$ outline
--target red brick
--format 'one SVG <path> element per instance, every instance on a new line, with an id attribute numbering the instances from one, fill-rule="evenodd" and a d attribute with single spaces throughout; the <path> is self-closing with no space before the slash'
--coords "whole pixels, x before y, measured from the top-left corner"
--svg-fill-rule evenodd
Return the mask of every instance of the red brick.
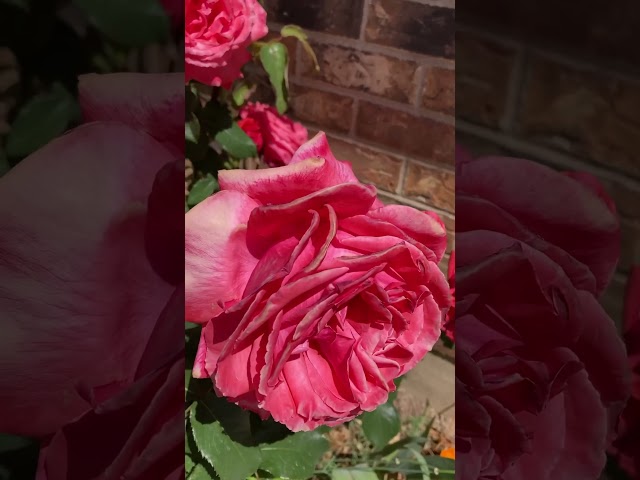
<path id="1" fill-rule="evenodd" d="M 444 124 L 430 119 L 417 116 L 404 112 L 365 102 L 361 102 L 357 118 L 356 132 L 359 137 L 432 162 L 451 165 L 454 163 L 455 135 L 453 126 Z"/>
<path id="2" fill-rule="evenodd" d="M 371 183 L 384 190 L 394 192 L 398 186 L 402 160 L 396 157 L 385 154 L 361 144 L 343 141 L 330 136 L 329 141 L 331 149 L 334 154 L 339 160 L 348 161 L 351 163 L 355 173 L 359 180 L 366 183 Z"/>
<path id="3" fill-rule="evenodd" d="M 339 0 L 266 0 L 265 5 L 270 21 L 276 21 L 283 24 L 296 24 L 306 29 L 313 30 L 355 38 L 359 36 L 362 17 L 364 0 L 351 0 L 347 1 Z"/>
<path id="4" fill-rule="evenodd" d="M 414 97 L 417 86 L 417 66 L 416 62 L 401 60 L 381 54 L 363 52 L 351 48 L 329 45 L 314 44 L 313 48 L 317 55 L 320 67 L 319 74 L 312 67 L 312 62 L 304 55 L 302 75 L 311 78 L 319 78 L 328 83 L 339 87 L 348 88 L 373 94 L 397 101 L 407 103 L 411 102 Z"/>
<path id="5" fill-rule="evenodd" d="M 486 40 L 465 32 L 457 32 L 456 37 L 457 48 L 455 77 L 456 81 L 456 116 L 478 124 L 493 127 L 497 127 L 504 113 L 510 77 L 515 58 L 515 51 L 491 41 Z"/>
<path id="6" fill-rule="evenodd" d="M 309 122 L 314 124 L 321 128 L 345 133 L 350 130 L 354 100 L 351 98 L 341 96 L 336 94 L 296 85 L 291 90 L 290 105 L 291 103 L 291 113 L 298 119 L 304 122 Z"/>
<path id="7" fill-rule="evenodd" d="M 366 26 L 366 41 L 439 57 L 454 58 L 455 54 L 455 17 L 453 9 L 422 4 L 404 0 L 374 0 L 369 3 L 368 22 Z"/>
<path id="8" fill-rule="evenodd" d="M 440 209 L 453 212 L 455 208 L 455 174 L 453 170 L 446 170 L 418 164 L 413 162 L 409 162 L 407 169 L 404 187 L 404 195 Z"/>
<path id="9" fill-rule="evenodd" d="M 425 67 L 426 70 L 425 81 L 422 94 L 422 106 L 427 109 L 451 115 L 455 114 L 455 70 L 447 69 L 436 67 Z"/>

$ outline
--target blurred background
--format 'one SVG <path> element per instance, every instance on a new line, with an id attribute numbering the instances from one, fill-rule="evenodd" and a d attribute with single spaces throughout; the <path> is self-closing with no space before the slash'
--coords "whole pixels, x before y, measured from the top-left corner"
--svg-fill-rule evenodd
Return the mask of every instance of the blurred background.
<path id="1" fill-rule="evenodd" d="M 296 24 L 304 28 L 318 59 L 320 70 L 316 71 L 300 43 L 295 41 L 288 42 L 291 61 L 289 78 L 290 108 L 287 114 L 304 124 L 312 137 L 319 129 L 327 133 L 332 151 L 338 159 L 350 161 L 359 180 L 376 185 L 382 202 L 407 205 L 423 210 L 434 210 L 440 215 L 449 233 L 449 246 L 440 267 L 446 274 L 448 261 L 455 239 L 454 125 L 455 87 L 455 9 L 453 0 L 356 0 L 347 2 L 336 0 L 264 0 L 270 30 L 277 33 L 284 24 Z M 408 374 L 400 386 L 396 403 L 404 424 L 403 430 L 421 428 L 434 419 L 430 445 L 437 453 L 453 445 L 455 429 L 454 369 L 455 350 L 440 341 L 436 348 L 421 364 Z M 349 432 L 341 428 L 333 430 L 334 451 L 348 449 L 354 440 Z M 265 76 L 253 100 L 273 101 L 272 90 Z"/>
<path id="2" fill-rule="evenodd" d="M 77 77 L 83 73 L 140 72 L 157 73 L 183 70 L 182 19 L 173 17 L 158 0 L 137 0 L 133 2 L 110 2 L 106 9 L 105 2 L 66 0 L 0 0 L 0 178 L 28 155 L 82 122 L 77 98 Z M 35 476 L 40 444 L 30 439 L 12 436 L 0 432 L 0 480 L 32 480 Z"/>
<path id="3" fill-rule="evenodd" d="M 456 139 L 477 154 L 503 154 L 536 160 L 556 169 L 587 171 L 597 176 L 615 201 L 621 218 L 622 250 L 618 271 L 602 299 L 605 308 L 620 327 L 622 319 L 623 297 L 630 265 L 640 263 L 640 162 L 636 143 L 640 135 L 640 55 L 633 37 L 637 34 L 640 5 L 635 1 L 601 2 L 590 0 L 584 2 L 520 1 L 490 0 L 479 3 L 471 0 L 462 0 L 457 2 L 456 35 L 457 50 L 456 61 Z"/>

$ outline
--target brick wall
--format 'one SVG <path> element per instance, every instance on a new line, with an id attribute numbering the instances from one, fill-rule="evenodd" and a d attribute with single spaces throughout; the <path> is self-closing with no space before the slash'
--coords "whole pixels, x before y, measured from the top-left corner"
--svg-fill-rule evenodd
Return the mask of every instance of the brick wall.
<path id="1" fill-rule="evenodd" d="M 622 297 L 630 263 L 640 263 L 640 154 L 636 146 L 640 137 L 640 77 L 632 64 L 640 59 L 637 43 L 629 40 L 640 19 L 640 4 L 627 0 L 605 4 L 591 0 L 576 2 L 501 0 L 460 0 L 457 5 L 456 64 L 456 91 L 457 139 L 479 154 L 498 152 L 536 160 L 558 169 L 587 171 L 598 176 L 615 200 L 622 218 L 622 258 L 613 282 L 603 298 L 603 305 L 619 324 L 622 313 Z"/>
<path id="2" fill-rule="evenodd" d="M 318 58 L 321 71 L 316 72 L 301 45 L 291 42 L 290 115 L 304 123 L 313 133 L 321 129 L 328 134 L 331 146 L 337 158 L 351 161 L 361 181 L 376 184 L 383 201 L 436 210 L 444 220 L 450 233 L 449 248 L 453 247 L 454 235 L 454 54 L 454 12 L 452 0 L 265 0 L 271 30 L 277 33 L 282 25 L 293 23 L 305 28 Z M 442 265 L 446 269 L 446 257 Z"/>

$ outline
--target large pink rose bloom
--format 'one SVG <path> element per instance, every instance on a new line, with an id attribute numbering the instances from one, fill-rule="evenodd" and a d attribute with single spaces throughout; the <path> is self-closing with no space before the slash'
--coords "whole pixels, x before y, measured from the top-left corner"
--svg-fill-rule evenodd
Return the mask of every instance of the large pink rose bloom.
<path id="1" fill-rule="evenodd" d="M 176 284 L 160 276 L 167 253 L 150 257 L 149 252 L 160 249 L 148 235 L 154 222 L 149 200 L 159 172 L 179 159 L 177 145 L 165 145 L 168 131 L 156 122 L 158 112 L 184 111 L 181 76 L 115 75 L 90 75 L 79 79 L 80 99 L 87 123 L 61 136 L 23 160 L 0 179 L 0 270 L 3 280 L 0 297 L 0 313 L 4 321 L 0 342 L 0 432 L 40 437 L 48 435 L 93 409 L 96 405 L 126 390 L 134 381 L 151 336 Z M 148 94 L 142 98 L 138 94 L 145 85 Z"/>
<path id="2" fill-rule="evenodd" d="M 322 133 L 299 149 L 288 166 L 270 169 L 220 171 L 221 191 L 186 213 L 185 249 L 186 283 L 186 320 L 204 325 L 193 373 L 196 378 L 211 377 L 217 393 L 267 418 L 268 414 L 294 431 L 309 430 L 321 425 L 336 425 L 379 406 L 395 388 L 393 380 L 415 366 L 439 339 L 442 317 L 449 304 L 449 287 L 438 266 L 446 247 L 445 227 L 435 214 L 403 206 L 383 206 L 376 198 L 376 188 L 359 183 L 349 165 L 334 158 Z"/>
<path id="3" fill-rule="evenodd" d="M 304 126 L 279 113 L 275 107 L 261 103 L 249 103 L 240 112 L 241 119 L 239 125 L 254 141 L 263 155 L 264 160 L 270 167 L 283 166 L 290 162 L 294 154 L 308 139 L 308 132 Z"/>
<path id="4" fill-rule="evenodd" d="M 204 84 L 229 88 L 234 80 L 242 77 L 241 68 L 252 58 L 247 47 L 267 34 L 266 13 L 257 0 L 185 0 L 185 71 L 186 81 L 195 80 Z"/>
<path id="5" fill-rule="evenodd" d="M 463 480 L 492 479 L 598 479 L 606 460 L 605 452 L 613 437 L 616 421 L 630 389 L 624 347 L 613 323 L 597 300 L 614 272 L 619 254 L 620 229 L 613 205 L 595 179 L 586 175 L 565 175 L 535 163 L 516 158 L 486 157 L 475 159 L 462 150 L 457 150 L 456 193 L 456 334 L 456 445 L 459 477 Z"/>

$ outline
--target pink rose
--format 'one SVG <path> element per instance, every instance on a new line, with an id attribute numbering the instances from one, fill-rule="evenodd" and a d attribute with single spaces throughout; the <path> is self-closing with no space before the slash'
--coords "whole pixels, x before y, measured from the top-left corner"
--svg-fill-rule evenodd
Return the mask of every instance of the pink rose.
<path id="1" fill-rule="evenodd" d="M 241 68 L 252 58 L 247 47 L 267 34 L 266 12 L 257 0 L 185 0 L 185 71 L 186 81 L 195 80 L 203 84 L 230 88 L 235 79 L 242 78 Z"/>
<path id="2" fill-rule="evenodd" d="M 258 149 L 263 155 L 265 162 L 272 167 L 285 165 L 289 163 L 297 149 L 308 140 L 308 133 L 305 127 L 299 123 L 293 121 L 287 117 L 279 114 L 276 108 L 262 103 L 248 103 L 241 111 L 241 126 L 249 136 L 255 135 L 247 121 L 254 120 L 259 126 L 264 147 Z"/>
<path id="3" fill-rule="evenodd" d="M 79 87 L 85 117 L 94 120 L 69 132 L 23 160 L 0 179 L 0 273 L 4 279 L 0 301 L 0 314 L 4 320 L 0 346 L 0 431 L 39 437 L 51 434 L 104 401 L 126 390 L 135 380 L 135 374 L 160 314 L 175 288 L 157 273 L 158 267 L 147 251 L 158 248 L 146 238 L 149 218 L 148 202 L 159 171 L 181 158 L 178 145 L 168 147 L 155 138 L 178 138 L 151 120 L 163 118 L 149 112 L 158 109 L 164 112 L 184 109 L 184 95 L 154 97 L 150 90 L 182 92 L 183 79 L 180 74 L 166 76 L 126 75 L 127 82 L 118 74 L 81 77 Z M 144 84 L 149 94 L 137 96 Z M 122 97 L 109 108 L 109 101 Z"/>
<path id="4" fill-rule="evenodd" d="M 628 281 L 624 311 L 624 337 L 628 354 L 628 363 L 632 373 L 632 388 L 631 397 L 623 412 L 618 429 L 618 435 L 612 447 L 611 452 L 617 460 L 621 468 L 627 472 L 631 479 L 637 478 L 640 473 L 640 458 L 637 454 L 640 450 L 640 438 L 638 434 L 640 427 L 640 266 L 635 266 L 632 270 Z"/>
<path id="5" fill-rule="evenodd" d="M 629 381 L 623 345 L 614 325 L 597 300 L 614 272 L 619 252 L 619 221 L 608 203 L 593 191 L 593 177 L 586 184 L 535 163 L 513 158 L 487 157 L 473 160 L 468 153 L 457 149 L 456 196 L 456 446 L 460 479 L 498 478 L 507 480 L 525 478 L 598 478 L 606 462 L 605 450 L 611 441 L 617 417 L 628 395 Z"/>
<path id="6" fill-rule="evenodd" d="M 71 480 L 150 479 L 179 480 L 185 478 L 184 461 L 184 352 L 181 340 L 184 303 L 184 290 L 182 284 L 174 293 L 160 316 L 135 372 L 135 381 L 126 389 L 102 401 L 97 402 L 92 409 L 58 430 L 43 446 L 40 451 L 36 480 Z M 101 439 L 94 442 L 86 440 L 94 437 Z"/>
<path id="7" fill-rule="evenodd" d="M 264 143 L 261 127 L 257 120 L 250 117 L 245 117 L 247 118 L 242 118 L 237 122 L 239 127 L 250 137 L 255 144 L 258 152 L 261 152 L 263 147 Z"/>
<path id="8" fill-rule="evenodd" d="M 376 199 L 376 188 L 359 183 L 349 165 L 334 159 L 323 133 L 301 147 L 287 166 L 252 171 L 232 170 L 218 173 L 222 190 L 185 214 L 186 321 L 204 324 L 193 372 L 196 378 L 210 377 L 218 394 L 265 417 L 271 416 L 294 431 L 309 430 L 321 425 L 336 425 L 379 406 L 395 388 L 393 380 L 415 366 L 439 339 L 443 313 L 449 305 L 449 287 L 437 265 L 447 246 L 444 226 L 436 214 L 402 206 L 385 206 Z"/>

